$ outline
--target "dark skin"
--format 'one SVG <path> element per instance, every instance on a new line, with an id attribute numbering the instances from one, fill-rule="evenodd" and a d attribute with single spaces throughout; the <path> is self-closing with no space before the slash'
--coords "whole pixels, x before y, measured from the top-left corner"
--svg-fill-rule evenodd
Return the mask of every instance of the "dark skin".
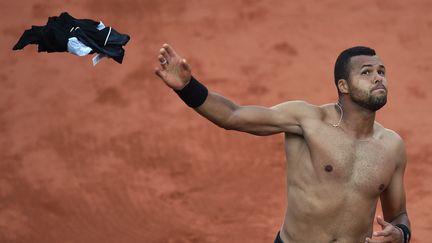
<path id="1" fill-rule="evenodd" d="M 406 158 L 405 149 L 401 143 L 400 148 L 396 150 L 400 158 L 400 162 L 395 171 L 389 186 L 382 192 L 380 196 L 384 218 L 377 216 L 377 222 L 383 229 L 373 233 L 373 238 L 367 237 L 366 242 L 374 243 L 385 242 L 402 242 L 403 237 L 398 237 L 403 235 L 399 228 L 393 226 L 397 224 L 404 224 L 410 227 L 410 223 L 406 212 L 405 195 L 403 184 L 403 177 L 406 165 Z M 376 88 L 370 92 L 379 95 L 386 95 L 387 91 L 387 81 L 385 75 L 385 68 L 380 59 L 376 56 L 372 57 L 364 56 L 351 57 L 351 66 L 352 68 L 350 81 L 355 83 L 344 80 L 339 81 L 338 86 L 342 94 L 340 98 L 349 100 L 350 87 L 357 86 L 369 86 L 370 81 Z M 361 131 L 359 134 L 354 133 L 354 137 L 360 134 L 372 134 L 371 125 L 375 119 L 375 111 L 371 111 L 354 105 L 353 102 L 345 101 L 343 103 L 345 108 L 348 105 L 354 106 L 353 110 L 361 111 L 353 114 L 362 114 L 351 118 L 348 112 L 346 124 L 352 128 L 347 131 Z"/>
<path id="2" fill-rule="evenodd" d="M 285 243 L 308 242 L 368 242 L 372 243 L 395 242 L 403 242 L 402 232 L 394 225 L 400 223 L 410 226 L 406 211 L 403 178 L 406 165 L 405 149 L 401 137 L 375 121 L 375 108 L 383 103 L 387 95 L 387 81 L 385 75 L 385 68 L 378 56 L 356 56 L 351 59 L 349 80 L 342 79 L 338 81 L 339 103 L 343 110 L 343 116 L 336 104 L 328 104 L 317 106 L 301 101 L 289 101 L 269 108 L 258 106 L 241 106 L 218 94 L 210 92 L 204 103 L 195 109 L 201 115 L 224 129 L 235 130 L 262 136 L 280 133 L 285 133 L 285 148 L 287 159 L 287 188 L 288 202 L 284 222 L 280 230 L 282 239 Z M 171 89 L 180 90 L 190 81 L 192 73 L 188 63 L 166 44 L 160 49 L 159 61 L 168 61 L 154 71 Z M 372 229 L 376 205 L 380 198 L 382 203 L 384 218 L 377 217 L 377 222 L 383 228 L 379 231 L 373 233 Z"/>

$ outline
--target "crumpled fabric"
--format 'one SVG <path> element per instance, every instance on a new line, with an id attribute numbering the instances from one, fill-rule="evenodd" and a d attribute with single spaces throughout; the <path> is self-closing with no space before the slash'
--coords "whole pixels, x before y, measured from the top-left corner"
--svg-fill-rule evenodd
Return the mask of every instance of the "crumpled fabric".
<path id="1" fill-rule="evenodd" d="M 32 26 L 32 28 L 25 31 L 12 50 L 19 50 L 30 44 L 38 44 L 38 52 L 68 52 L 68 44 L 79 48 L 74 54 L 79 55 L 84 54 L 88 51 L 87 47 L 92 50 L 86 54 L 98 53 L 99 55 L 94 58 L 99 59 L 104 56 L 114 59 L 117 63 L 122 63 L 125 52 L 123 48 L 130 39 L 129 35 L 120 33 L 111 27 L 105 27 L 103 23 L 88 19 L 75 19 L 65 11 L 58 16 L 49 17 L 46 26 Z"/>
<path id="2" fill-rule="evenodd" d="M 78 56 L 84 56 L 90 54 L 93 50 L 93 49 L 87 46 L 80 41 L 75 37 L 68 38 L 67 49 L 68 52 Z"/>
<path id="3" fill-rule="evenodd" d="M 93 50 L 80 41 L 75 37 L 68 38 L 67 49 L 68 52 L 78 56 L 84 56 L 90 54 Z M 105 28 L 105 26 L 101 21 L 98 26 L 96 28 L 99 30 L 101 30 Z"/>

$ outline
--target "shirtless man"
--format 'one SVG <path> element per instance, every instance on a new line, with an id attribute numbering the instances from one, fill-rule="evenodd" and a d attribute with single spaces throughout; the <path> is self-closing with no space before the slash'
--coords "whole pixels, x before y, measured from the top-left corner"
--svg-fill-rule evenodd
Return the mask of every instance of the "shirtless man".
<path id="1" fill-rule="evenodd" d="M 285 133 L 285 148 L 287 160 L 287 188 L 288 202 L 284 222 L 274 242 L 297 243 L 323 243 L 338 242 L 349 243 L 408 242 L 410 238 L 410 224 L 406 210 L 404 184 L 403 180 L 406 163 L 405 149 L 401 137 L 393 131 L 385 128 L 375 120 L 375 113 L 387 102 L 387 83 L 384 65 L 373 49 L 365 47 L 353 47 L 342 52 L 335 63 L 335 83 L 340 97 L 337 103 L 316 106 L 303 101 L 288 101 L 269 108 L 258 106 L 241 106 L 218 94 L 209 91 L 192 76 L 190 66 L 169 45 L 164 44 L 158 57 L 161 66 L 155 70 L 156 74 L 181 97 L 183 101 L 200 114 L 220 127 L 229 130 L 235 130 L 262 136 L 280 133 Z M 381 230 L 373 233 L 373 223 L 377 202 L 380 197 L 384 218 L 376 217 Z"/>

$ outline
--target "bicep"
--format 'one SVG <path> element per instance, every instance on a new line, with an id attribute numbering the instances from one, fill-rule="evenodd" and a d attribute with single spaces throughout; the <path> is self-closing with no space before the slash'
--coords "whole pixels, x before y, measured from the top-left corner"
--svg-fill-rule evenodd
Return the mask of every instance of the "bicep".
<path id="1" fill-rule="evenodd" d="M 235 110 L 230 118 L 229 123 L 232 128 L 236 130 L 247 132 L 257 135 L 269 135 L 282 132 L 294 133 L 295 134 L 302 135 L 301 122 L 302 118 L 308 115 L 311 111 L 312 106 L 302 101 L 290 101 L 269 108 L 258 106 L 242 106 Z"/>

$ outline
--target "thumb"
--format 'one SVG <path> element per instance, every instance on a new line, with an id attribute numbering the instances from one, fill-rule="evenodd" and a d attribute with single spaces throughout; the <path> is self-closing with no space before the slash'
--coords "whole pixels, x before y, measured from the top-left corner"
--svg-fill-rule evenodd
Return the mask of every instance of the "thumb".
<path id="1" fill-rule="evenodd" d="M 377 216 L 377 222 L 382 228 L 383 229 L 390 224 L 391 223 L 389 223 L 385 221 L 384 220 L 381 216 Z"/>

